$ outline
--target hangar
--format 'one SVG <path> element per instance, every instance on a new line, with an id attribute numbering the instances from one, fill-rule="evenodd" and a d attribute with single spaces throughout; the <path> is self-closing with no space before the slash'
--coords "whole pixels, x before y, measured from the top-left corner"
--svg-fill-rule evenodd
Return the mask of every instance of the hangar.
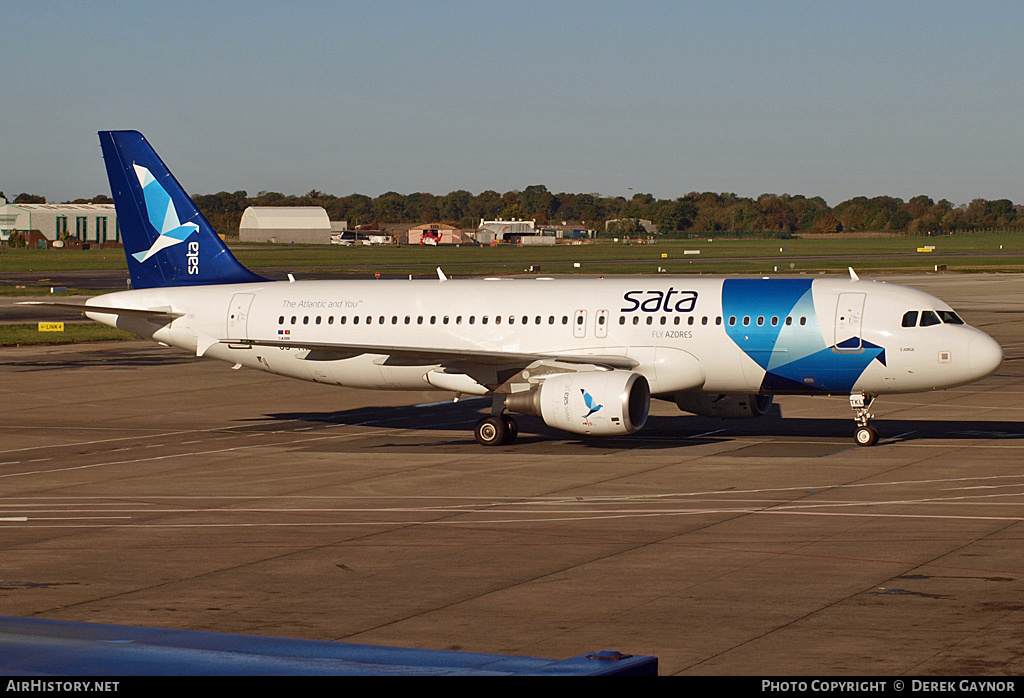
<path id="1" fill-rule="evenodd" d="M 12 231 L 25 232 L 37 229 L 49 242 L 73 235 L 84 242 L 95 243 L 120 242 L 120 238 L 116 212 L 113 204 L 70 203 L 66 204 L 48 204 L 10 203 L 0 198 L 0 239 L 5 239 Z"/>
<path id="2" fill-rule="evenodd" d="M 461 229 L 442 223 L 428 223 L 411 228 L 407 233 L 407 244 L 432 245 L 455 245 L 464 243 Z"/>
<path id="3" fill-rule="evenodd" d="M 243 213 L 239 229 L 239 241 L 246 242 L 329 244 L 331 240 L 332 227 L 326 211 L 323 207 L 247 207 Z"/>

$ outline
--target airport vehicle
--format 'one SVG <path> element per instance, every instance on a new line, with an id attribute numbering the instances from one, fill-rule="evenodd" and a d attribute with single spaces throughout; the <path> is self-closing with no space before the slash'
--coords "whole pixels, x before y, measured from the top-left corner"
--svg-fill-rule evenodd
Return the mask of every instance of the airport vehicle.
<path id="1" fill-rule="evenodd" d="M 99 133 L 134 289 L 91 298 L 82 309 L 90 319 L 235 365 L 317 382 L 363 388 L 421 390 L 427 388 L 492 398 L 491 414 L 477 422 L 474 436 L 483 445 L 509 444 L 519 431 L 512 413 L 537 416 L 553 428 L 584 435 L 625 435 L 644 427 L 652 397 L 674 401 L 682 411 L 726 418 L 757 417 L 767 412 L 776 394 L 849 394 L 859 445 L 874 445 L 879 435 L 869 424 L 871 404 L 877 395 L 942 389 L 978 380 L 994 371 L 1004 358 L 1000 346 L 984 332 L 965 324 L 947 304 L 925 292 L 893 284 L 849 278 L 735 278 L 651 277 L 584 279 L 447 279 L 439 268 L 437 280 L 269 281 L 244 268 L 231 254 L 143 136 L 130 130 Z"/>
<path id="2" fill-rule="evenodd" d="M 347 231 L 340 233 L 335 233 L 330 236 L 330 244 L 346 246 L 353 246 L 357 244 L 365 245 L 369 245 L 373 244 L 367 235 L 353 231 Z"/>

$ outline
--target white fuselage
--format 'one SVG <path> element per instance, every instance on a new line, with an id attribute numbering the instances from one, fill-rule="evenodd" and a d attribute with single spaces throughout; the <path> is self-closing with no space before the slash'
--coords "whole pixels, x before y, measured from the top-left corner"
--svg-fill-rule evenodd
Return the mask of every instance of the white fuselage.
<path id="1" fill-rule="evenodd" d="M 463 376 L 452 362 L 395 360 L 386 348 L 525 354 L 618 356 L 631 359 L 655 395 L 697 390 L 713 393 L 888 393 L 921 391 L 963 384 L 987 375 L 1002 361 L 1001 348 L 983 332 L 961 323 L 903 327 L 907 311 L 950 311 L 949 306 L 925 292 L 882 282 L 831 278 L 744 280 L 660 276 L 639 278 L 334 281 L 272 282 L 160 288 L 119 292 L 92 299 L 90 304 L 139 309 L 164 308 L 185 314 L 166 324 L 127 315 L 91 312 L 88 317 L 202 355 L 295 378 L 354 387 L 384 389 L 440 389 L 483 394 L 504 384 L 500 364 L 472 365 Z M 312 343 L 372 348 L 326 352 L 288 344 Z M 285 346 L 252 345 L 230 340 L 268 340 Z"/>

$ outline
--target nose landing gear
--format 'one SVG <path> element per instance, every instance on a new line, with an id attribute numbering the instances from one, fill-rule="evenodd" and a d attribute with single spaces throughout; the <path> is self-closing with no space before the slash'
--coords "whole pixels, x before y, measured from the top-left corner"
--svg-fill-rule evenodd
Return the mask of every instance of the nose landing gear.
<path id="1" fill-rule="evenodd" d="M 868 411 L 877 396 L 865 393 L 850 394 L 850 405 L 854 412 L 854 418 L 857 425 L 855 436 L 856 443 L 861 446 L 871 446 L 877 443 L 879 436 L 876 430 L 867 423 L 874 416 Z"/>

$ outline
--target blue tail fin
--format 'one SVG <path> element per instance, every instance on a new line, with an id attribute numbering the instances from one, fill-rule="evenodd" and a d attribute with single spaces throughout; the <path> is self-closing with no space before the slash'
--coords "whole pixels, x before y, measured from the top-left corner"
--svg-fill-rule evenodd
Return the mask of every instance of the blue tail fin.
<path id="1" fill-rule="evenodd" d="M 167 168 L 142 134 L 134 131 L 100 131 L 99 135 L 109 182 L 116 209 L 133 288 L 141 288 L 257 282 L 266 280 L 247 269 L 238 262 Z"/>

